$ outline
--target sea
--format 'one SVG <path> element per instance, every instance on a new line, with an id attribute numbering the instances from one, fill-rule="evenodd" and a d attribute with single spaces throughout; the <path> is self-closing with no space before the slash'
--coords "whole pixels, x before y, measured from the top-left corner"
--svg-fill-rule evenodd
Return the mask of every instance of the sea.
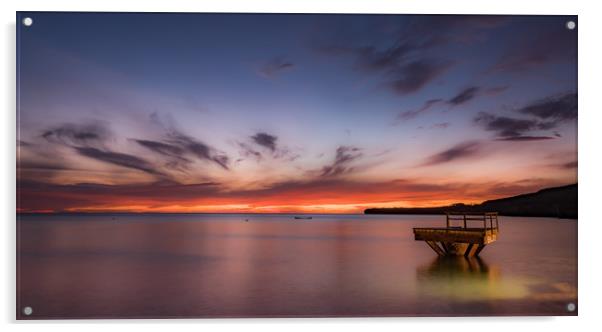
<path id="1" fill-rule="evenodd" d="M 414 240 L 412 227 L 445 226 L 445 216 L 414 215 L 302 215 L 312 219 L 295 219 L 293 214 L 52 214 L 17 215 L 17 319 L 143 318 L 304 317 L 441 316 L 574 315 L 578 312 L 577 285 L 577 220 L 543 218 L 499 217 L 499 240 L 487 246 L 476 258 L 441 258 L 424 242 Z"/>

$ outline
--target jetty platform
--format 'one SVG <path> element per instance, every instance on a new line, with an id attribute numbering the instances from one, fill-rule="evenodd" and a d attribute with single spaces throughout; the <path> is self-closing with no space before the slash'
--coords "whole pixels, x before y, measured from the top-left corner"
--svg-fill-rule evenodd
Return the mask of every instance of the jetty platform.
<path id="1" fill-rule="evenodd" d="M 416 241 L 424 241 L 440 256 L 463 256 L 467 257 L 478 256 L 487 245 L 496 241 L 499 234 L 498 212 L 446 212 L 446 227 L 413 228 L 414 236 Z"/>

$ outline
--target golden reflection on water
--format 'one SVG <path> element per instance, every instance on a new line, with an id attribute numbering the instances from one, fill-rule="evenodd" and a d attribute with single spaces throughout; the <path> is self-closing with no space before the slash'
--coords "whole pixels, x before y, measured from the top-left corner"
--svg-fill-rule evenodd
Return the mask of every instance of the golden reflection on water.
<path id="1" fill-rule="evenodd" d="M 554 282 L 541 278 L 534 278 L 503 275 L 499 266 L 487 263 L 485 259 L 478 257 L 467 258 L 459 255 L 459 257 L 437 257 L 430 263 L 417 268 L 417 277 L 419 292 L 431 297 L 438 298 L 452 299 L 460 301 L 495 300 L 513 300 L 520 299 L 569 301 L 576 298 L 577 294 L 576 288 L 565 282 Z"/>

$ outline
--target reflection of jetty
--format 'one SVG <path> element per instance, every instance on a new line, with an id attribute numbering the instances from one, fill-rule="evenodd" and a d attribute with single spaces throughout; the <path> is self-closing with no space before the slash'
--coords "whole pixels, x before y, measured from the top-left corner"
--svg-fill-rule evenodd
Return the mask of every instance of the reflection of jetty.
<path id="1" fill-rule="evenodd" d="M 467 257 L 478 256 L 486 245 L 497 240 L 499 231 L 498 216 L 498 212 L 446 212 L 446 227 L 432 228 L 413 228 L 416 241 L 425 241 L 439 256 L 454 255 L 463 255 Z M 469 227 L 468 222 L 473 223 L 477 221 L 483 223 L 476 227 Z M 461 222 L 461 226 L 453 226 L 454 222 Z"/>
<path id="2" fill-rule="evenodd" d="M 460 279 L 465 280 L 469 279 L 473 280 L 480 279 L 486 279 L 484 280 L 495 279 L 499 274 L 499 270 L 495 267 L 490 266 L 478 256 L 473 257 L 451 256 L 443 256 L 441 257 L 436 257 L 429 265 L 421 267 L 417 270 L 419 277 L 423 277 L 443 279 Z"/>

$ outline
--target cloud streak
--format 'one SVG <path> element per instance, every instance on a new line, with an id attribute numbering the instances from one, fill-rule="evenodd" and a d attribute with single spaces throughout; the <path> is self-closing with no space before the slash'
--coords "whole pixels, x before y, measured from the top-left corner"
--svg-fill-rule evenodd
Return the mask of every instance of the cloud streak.
<path id="1" fill-rule="evenodd" d="M 323 167 L 321 173 L 320 177 L 334 177 L 351 172 L 354 168 L 350 165 L 355 161 L 363 156 L 363 154 L 359 148 L 352 146 L 339 146 L 336 151 L 335 159 L 332 164 Z"/>
<path id="2" fill-rule="evenodd" d="M 161 177 L 165 176 L 163 173 L 157 170 L 149 163 L 143 159 L 129 154 L 108 151 L 104 151 L 91 147 L 76 147 L 74 148 L 80 155 L 100 161 L 128 168 L 139 170 L 149 174 L 156 175 Z"/>
<path id="3" fill-rule="evenodd" d="M 431 166 L 450 162 L 468 158 L 473 157 L 480 153 L 482 145 L 480 142 L 474 141 L 469 141 L 467 142 L 460 143 L 450 148 L 435 154 L 431 156 L 426 159 L 422 166 Z"/>
<path id="4" fill-rule="evenodd" d="M 418 91 L 425 87 L 429 83 L 439 77 L 451 67 L 452 63 L 448 61 L 440 61 L 424 59 L 420 59 L 403 65 L 391 72 L 392 79 L 388 83 L 389 87 L 398 95 L 407 95 Z"/>
<path id="5" fill-rule="evenodd" d="M 472 86 L 463 90 L 459 93 L 447 101 L 447 103 L 453 106 L 457 106 L 466 103 L 471 100 L 475 98 L 481 90 L 481 88 L 476 86 Z"/>
<path id="6" fill-rule="evenodd" d="M 201 161 L 208 161 L 216 165 L 225 170 L 229 170 L 230 159 L 226 154 L 211 146 L 201 141 L 186 134 L 179 130 L 172 119 L 168 116 L 165 124 L 157 113 L 152 113 L 149 118 L 154 124 L 159 126 L 166 131 L 165 138 L 160 141 L 156 141 L 136 142 L 146 148 L 159 154 L 177 158 L 180 163 L 187 163 L 188 156 L 192 156 Z"/>
<path id="7" fill-rule="evenodd" d="M 574 93 L 564 93 L 566 94 L 552 96 L 532 102 L 514 111 L 530 118 L 519 118 L 504 116 L 499 116 L 484 112 L 480 112 L 474 119 L 474 122 L 484 127 L 484 129 L 496 133 L 497 140 L 508 141 L 525 141 L 546 140 L 558 137 L 557 133 L 552 136 L 533 135 L 529 133 L 534 131 L 538 131 L 554 129 L 563 123 L 576 120 L 577 116 L 577 95 Z"/>
<path id="8" fill-rule="evenodd" d="M 434 108 L 439 105 L 448 105 L 449 107 L 453 107 L 463 105 L 476 98 L 483 95 L 493 96 L 503 92 L 509 87 L 503 86 L 489 88 L 485 88 L 477 86 L 471 86 L 461 90 L 455 95 L 447 100 L 442 98 L 436 98 L 428 100 L 420 107 L 416 109 L 402 112 L 398 114 L 396 124 L 400 121 L 406 121 L 411 120 L 424 113 Z"/>
<path id="9" fill-rule="evenodd" d="M 110 131 L 100 122 L 95 122 L 79 125 L 69 123 L 53 127 L 44 131 L 41 135 L 43 138 L 50 142 L 71 146 L 92 146 L 90 145 L 98 146 L 105 142 L 111 135 Z"/>
<path id="10" fill-rule="evenodd" d="M 295 67 L 294 63 L 285 59 L 284 57 L 276 57 L 265 63 L 263 65 L 259 70 L 260 75 L 266 78 L 272 78 L 278 75 L 283 72 L 290 70 Z"/>

